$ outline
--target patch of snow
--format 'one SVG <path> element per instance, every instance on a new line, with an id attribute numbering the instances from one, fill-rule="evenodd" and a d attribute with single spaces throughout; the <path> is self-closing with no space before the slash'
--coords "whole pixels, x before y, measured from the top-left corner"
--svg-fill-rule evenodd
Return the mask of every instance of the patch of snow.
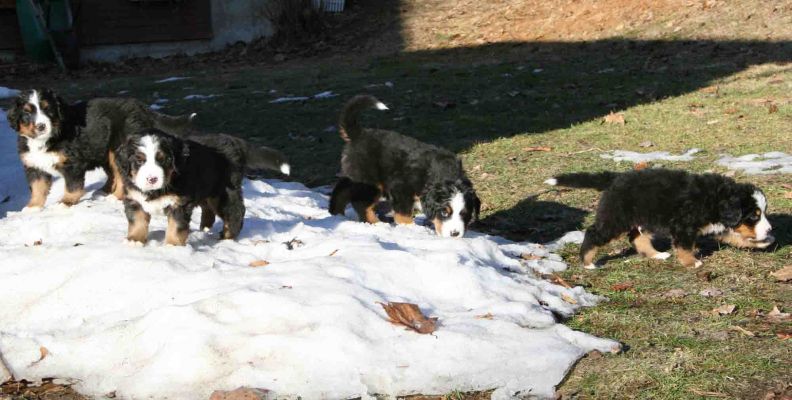
<path id="1" fill-rule="evenodd" d="M 541 397 L 553 397 L 554 389 L 577 359 L 591 350 L 610 351 L 619 343 L 578 332 L 556 322 L 555 314 L 568 316 L 603 299 L 578 287 L 568 289 L 538 278 L 533 271 L 564 266 L 560 257 L 541 245 L 513 243 L 505 239 L 470 232 L 469 237 L 444 239 L 425 226 L 370 225 L 327 214 L 327 196 L 294 182 L 244 180 L 246 222 L 238 241 L 218 241 L 217 234 L 197 231 L 201 212 L 195 212 L 187 247 L 163 246 L 166 218 L 152 215 L 150 239 L 145 248 L 123 245 L 127 224 L 121 202 L 95 194 L 106 177 L 100 169 L 89 173 L 84 201 L 70 208 L 52 206 L 63 193 L 63 180 L 57 178 L 45 208 L 36 214 L 18 213 L 29 195 L 14 144 L 16 137 L 0 118 L 0 181 L 13 200 L 0 205 L 9 215 L 0 220 L 0 353 L 18 379 L 36 380 L 45 377 L 74 378 L 78 392 L 98 397 L 114 391 L 119 398 L 206 399 L 213 390 L 246 387 L 268 388 L 276 396 L 300 396 L 307 399 L 365 397 L 375 394 L 397 395 L 497 388 L 492 398 L 509 398 L 519 391 Z M 393 301 L 416 303 L 427 316 L 439 317 L 439 329 L 432 335 L 421 335 L 390 323 L 379 303 Z M 512 255 L 528 251 L 542 257 L 532 266 Z M 283 244 L 297 238 L 303 245 L 290 250 Z M 253 260 L 269 261 L 265 267 L 249 267 Z M 49 354 L 39 361 L 42 346 Z"/>
<path id="2" fill-rule="evenodd" d="M 269 103 L 277 104 L 278 103 L 294 102 L 305 101 L 313 99 L 323 99 L 330 98 L 338 96 L 338 94 L 336 94 L 331 91 L 323 91 L 325 92 L 318 93 L 312 96 L 298 96 L 280 97 L 270 101 Z"/>
<path id="3" fill-rule="evenodd" d="M 762 154 L 750 154 L 737 157 L 726 155 L 722 156 L 716 163 L 732 170 L 740 170 L 748 174 L 765 174 L 792 173 L 792 155 L 781 152 L 769 152 Z"/>
<path id="4" fill-rule="evenodd" d="M 186 77 L 177 76 L 173 77 L 170 77 L 162 79 L 155 81 L 155 83 L 165 83 L 170 82 L 183 80 L 187 79 L 191 79 L 191 77 Z"/>
<path id="5" fill-rule="evenodd" d="M 211 94 L 209 95 L 196 94 L 192 94 L 184 97 L 184 100 L 204 100 L 222 96 L 222 95 Z"/>
<path id="6" fill-rule="evenodd" d="M 151 109 L 157 111 L 163 109 L 161 108 L 165 108 L 161 105 L 156 103 L 154 103 L 149 106 L 150 108 Z"/>
<path id="7" fill-rule="evenodd" d="M 618 162 L 625 161 L 636 163 L 643 162 L 648 162 L 660 160 L 669 161 L 689 161 L 693 160 L 695 154 L 702 150 L 697 148 L 693 148 L 680 155 L 673 155 L 668 152 L 660 151 L 645 153 L 640 153 L 631 151 L 619 150 L 615 150 L 601 155 L 602 158 L 611 159 Z"/>
<path id="8" fill-rule="evenodd" d="M 18 96 L 20 92 L 19 90 L 9 88 L 0 86 L 0 99 L 5 98 L 12 98 Z"/>
<path id="9" fill-rule="evenodd" d="M 548 250 L 553 251 L 557 251 L 561 249 L 570 243 L 575 244 L 582 244 L 585 236 L 585 231 L 571 231 L 568 232 L 560 238 L 546 244 L 545 246 Z"/>

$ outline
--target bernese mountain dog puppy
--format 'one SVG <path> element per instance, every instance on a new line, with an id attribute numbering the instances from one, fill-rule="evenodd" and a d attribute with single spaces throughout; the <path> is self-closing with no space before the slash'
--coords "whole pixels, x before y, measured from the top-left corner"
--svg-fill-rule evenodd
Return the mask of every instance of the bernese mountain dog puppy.
<path id="1" fill-rule="evenodd" d="M 129 135 L 118 150 L 115 161 L 123 179 L 126 193 L 124 204 L 128 225 L 127 242 L 134 244 L 146 244 L 151 213 L 165 214 L 169 220 L 164 243 L 171 245 L 185 245 L 189 232 L 189 225 L 193 209 L 198 205 L 202 210 L 200 228 L 204 230 L 211 229 L 218 215 L 223 221 L 222 239 L 235 239 L 242 228 L 245 211 L 242 190 L 242 181 L 246 171 L 266 169 L 276 170 L 288 175 L 291 170 L 284 155 L 277 151 L 266 147 L 253 147 L 242 139 L 223 134 L 211 135 L 191 135 L 187 138 L 181 138 L 153 128 Z"/>
<path id="2" fill-rule="evenodd" d="M 480 202 L 470 180 L 466 176 L 460 160 L 452 152 L 391 131 L 375 129 L 361 128 L 358 122 L 359 112 L 369 108 L 388 110 L 384 104 L 372 96 L 359 94 L 346 104 L 340 116 L 340 135 L 346 143 L 341 156 L 341 178 L 332 192 L 329 207 L 330 214 L 343 215 L 347 205 L 351 203 L 361 221 L 372 223 L 380 222 L 373 209 L 382 196 L 389 201 L 394 212 L 394 220 L 400 224 L 413 224 L 413 210 L 422 210 L 429 221 L 433 221 L 436 232 L 443 237 L 462 237 L 469 224 L 477 219 L 480 211 Z"/>
<path id="3" fill-rule="evenodd" d="M 646 169 L 632 172 L 573 173 L 560 175 L 546 181 L 547 184 L 579 188 L 589 188 L 603 191 L 599 204 L 594 224 L 586 230 L 579 254 L 585 269 L 595 269 L 594 258 L 598 248 L 626 233 L 639 254 L 647 257 L 665 260 L 671 255 L 666 252 L 659 252 L 651 245 L 654 234 L 670 236 L 679 262 L 686 267 L 699 266 L 703 263 L 695 257 L 695 245 L 697 237 L 711 235 L 720 241 L 736 247 L 764 249 L 774 242 L 771 225 L 766 217 L 767 201 L 762 191 L 751 184 L 737 183 L 733 179 L 717 174 L 693 174 L 680 170 L 656 169 Z"/>
<path id="4" fill-rule="evenodd" d="M 193 116 L 172 117 L 152 111 L 145 103 L 132 99 L 110 98 L 99 98 L 75 104 L 69 104 L 50 89 L 35 89 L 25 91 L 19 95 L 7 115 L 10 126 L 19 134 L 17 147 L 31 192 L 31 198 L 24 210 L 40 209 L 45 203 L 54 175 L 65 179 L 65 193 L 61 203 L 70 206 L 77 203 L 84 193 L 85 173 L 98 167 L 103 168 L 108 177 L 102 190 L 106 193 L 112 193 L 119 199 L 124 195 L 121 180 L 115 167 L 113 151 L 127 134 L 148 128 L 157 128 L 176 134 L 186 131 Z"/>

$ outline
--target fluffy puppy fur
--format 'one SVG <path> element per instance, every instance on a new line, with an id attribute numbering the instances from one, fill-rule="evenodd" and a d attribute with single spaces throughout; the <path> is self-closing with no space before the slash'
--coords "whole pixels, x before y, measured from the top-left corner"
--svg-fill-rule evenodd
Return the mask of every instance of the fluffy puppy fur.
<path id="1" fill-rule="evenodd" d="M 727 177 L 715 174 L 692 174 L 682 170 L 648 169 L 622 173 L 609 172 L 563 174 L 545 182 L 551 185 L 604 190 L 600 200 L 594 225 L 587 229 L 580 252 L 580 256 L 585 268 L 595 268 L 594 259 L 598 248 L 626 233 L 638 252 L 644 256 L 659 259 L 667 259 L 671 254 L 658 251 L 652 246 L 651 240 L 655 234 L 670 235 L 677 258 L 682 265 L 699 267 L 702 263 L 695 257 L 695 243 L 698 236 L 713 235 L 719 241 L 741 248 L 765 248 L 774 242 L 766 215 L 767 201 L 762 191 L 753 185 L 738 183 Z"/>
<path id="2" fill-rule="evenodd" d="M 18 134 L 18 150 L 31 191 L 31 197 L 25 209 L 37 209 L 43 206 L 50 189 L 53 176 L 63 176 L 66 189 L 62 202 L 67 205 L 76 204 L 84 193 L 84 179 L 87 171 L 100 167 L 104 169 L 108 178 L 103 190 L 121 199 L 123 188 L 113 162 L 114 156 L 113 151 L 127 134 L 148 128 L 157 128 L 174 133 L 182 133 L 187 127 L 192 117 L 173 117 L 154 112 L 146 105 L 134 99 L 100 98 L 76 104 L 68 104 L 50 89 L 33 89 L 21 93 L 8 113 L 9 124 Z"/>
<path id="3" fill-rule="evenodd" d="M 342 215 L 347 205 L 351 202 L 361 221 L 375 223 L 379 221 L 374 211 L 375 204 L 383 196 L 391 203 L 396 222 L 402 224 L 413 223 L 413 209 L 422 209 L 428 220 L 432 221 L 437 234 L 446 237 L 462 237 L 468 225 L 479 217 L 480 202 L 470 180 L 466 176 L 460 160 L 451 152 L 419 141 L 392 131 L 361 128 L 357 121 L 360 112 L 369 108 L 387 110 L 386 106 L 374 97 L 366 95 L 360 95 L 351 99 L 342 111 L 339 124 L 342 139 L 346 141 L 341 160 L 342 177 L 336 185 L 331 196 L 329 208 L 331 214 Z"/>
<path id="4" fill-rule="evenodd" d="M 193 209 L 198 205 L 202 210 L 200 228 L 206 230 L 211 229 L 218 215 L 223 221 L 222 239 L 235 239 L 242 228 L 245 211 L 242 192 L 242 180 L 247 170 L 272 169 L 288 174 L 289 166 L 284 155 L 272 149 L 251 146 L 244 140 L 226 135 L 193 135 L 185 139 L 170 135 L 155 129 L 149 129 L 128 136 L 117 152 L 116 165 L 121 174 L 126 192 L 124 203 L 128 224 L 127 241 L 143 245 L 147 239 L 151 213 L 164 213 L 168 218 L 165 242 L 171 245 L 185 245 L 189 232 L 189 224 Z"/>

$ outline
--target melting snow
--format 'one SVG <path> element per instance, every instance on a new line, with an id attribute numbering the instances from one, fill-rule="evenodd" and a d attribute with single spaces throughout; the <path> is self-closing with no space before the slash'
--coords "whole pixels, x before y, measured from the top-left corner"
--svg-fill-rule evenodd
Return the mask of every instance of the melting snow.
<path id="1" fill-rule="evenodd" d="M 170 82 L 183 80 L 188 79 L 190 79 L 190 77 L 183 77 L 178 76 L 174 77 L 170 77 L 162 79 L 155 81 L 155 83 L 165 83 Z"/>
<path id="2" fill-rule="evenodd" d="M 289 102 L 306 101 L 312 99 L 324 99 L 339 96 L 331 91 L 326 91 L 319 93 L 312 96 L 302 96 L 280 97 L 270 101 L 270 103 L 282 103 Z"/>
<path id="3" fill-rule="evenodd" d="M 732 170 L 741 170 L 748 174 L 763 174 L 786 173 L 792 173 L 792 155 L 781 152 L 769 152 L 762 154 L 751 154 L 735 157 L 725 155 L 716 162 L 720 165 L 726 167 Z"/>
<path id="4" fill-rule="evenodd" d="M 150 242 L 143 248 L 121 244 L 128 228 L 120 202 L 94 194 L 105 178 L 100 169 L 87 176 L 88 191 L 82 202 L 69 209 L 52 204 L 63 192 L 62 179 L 56 182 L 46 208 L 38 213 L 20 213 L 28 192 L 13 144 L 16 140 L 0 110 L 0 190 L 12 198 L 0 207 L 7 215 L 0 222 L 0 353 L 18 379 L 65 378 L 77 380 L 76 390 L 97 397 L 114 391 L 119 398 L 202 399 L 215 390 L 244 386 L 270 389 L 278 396 L 300 396 L 306 399 L 364 397 L 369 395 L 442 394 L 454 390 L 496 389 L 493 398 L 508 398 L 519 392 L 549 398 L 574 362 L 589 350 L 611 351 L 618 343 L 579 332 L 557 323 L 554 314 L 568 316 L 603 299 L 580 288 L 567 289 L 538 278 L 532 270 L 552 271 L 566 268 L 561 258 L 539 245 L 518 243 L 474 233 L 463 239 L 445 239 L 420 226 L 367 225 L 326 213 L 327 197 L 300 184 L 275 181 L 245 181 L 246 224 L 238 241 L 218 241 L 215 233 L 191 232 L 187 247 L 163 247 L 165 217 L 152 216 Z M 379 302 L 413 302 L 428 316 L 439 317 L 439 329 L 432 335 L 420 335 L 389 323 Z M 526 262 L 513 256 L 526 251 L 543 258 Z M 296 238 L 303 244 L 290 251 L 284 243 Z M 248 266 L 253 260 L 267 260 L 269 265 L 256 268 Z M 200 212 L 196 211 L 192 226 L 196 230 Z M 50 353 L 39 361 L 41 346 Z"/>
<path id="5" fill-rule="evenodd" d="M 670 161 L 690 161 L 694 159 L 694 155 L 702 150 L 697 148 L 693 148 L 680 155 L 672 155 L 668 152 L 661 151 L 645 153 L 640 153 L 631 151 L 619 150 L 614 150 L 600 156 L 603 158 L 612 159 L 617 162 L 626 161 L 635 163 L 661 160 Z"/>

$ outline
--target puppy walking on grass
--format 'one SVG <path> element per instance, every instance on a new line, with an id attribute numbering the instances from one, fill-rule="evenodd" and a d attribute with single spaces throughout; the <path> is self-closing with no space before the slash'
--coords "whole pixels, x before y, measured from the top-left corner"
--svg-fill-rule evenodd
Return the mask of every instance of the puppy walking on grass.
<path id="1" fill-rule="evenodd" d="M 727 177 L 715 174 L 692 174 L 682 170 L 648 169 L 621 173 L 608 172 L 596 173 L 577 173 L 563 174 L 546 181 L 550 185 L 596 189 L 603 192 L 598 206 L 595 223 L 587 229 L 580 253 L 584 268 L 595 269 L 594 259 L 597 249 L 626 233 L 640 255 L 663 260 L 669 257 L 669 253 L 657 251 L 652 244 L 653 235 L 670 235 L 677 258 L 682 265 L 689 267 L 702 265 L 695 255 L 695 243 L 698 236 L 714 235 L 717 240 L 736 247 L 764 249 L 775 242 L 766 215 L 767 201 L 762 191 L 753 185 L 738 183 Z"/>

